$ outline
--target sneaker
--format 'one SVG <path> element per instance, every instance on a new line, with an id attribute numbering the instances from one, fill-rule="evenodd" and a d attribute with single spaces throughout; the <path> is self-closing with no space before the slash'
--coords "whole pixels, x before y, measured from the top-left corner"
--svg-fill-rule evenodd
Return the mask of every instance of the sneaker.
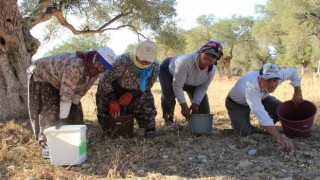
<path id="1" fill-rule="evenodd" d="M 146 129 L 145 134 L 145 138 L 150 139 L 152 139 L 156 137 L 157 136 L 156 133 L 155 129 Z"/>
<path id="2" fill-rule="evenodd" d="M 46 159 L 49 159 L 50 157 L 50 155 L 48 145 L 47 145 L 43 143 L 41 144 L 42 148 L 42 157 Z"/>
<path id="3" fill-rule="evenodd" d="M 166 122 L 165 126 L 165 130 L 168 131 L 173 132 L 175 129 L 175 125 L 173 121 L 169 121 L 167 122 Z"/>

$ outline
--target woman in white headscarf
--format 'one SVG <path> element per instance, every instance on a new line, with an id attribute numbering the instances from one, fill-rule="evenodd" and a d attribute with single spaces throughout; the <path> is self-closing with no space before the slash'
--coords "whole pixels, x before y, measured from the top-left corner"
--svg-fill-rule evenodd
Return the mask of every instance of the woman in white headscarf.
<path id="1" fill-rule="evenodd" d="M 100 79 L 96 95 L 96 99 L 98 114 L 98 120 L 104 132 L 108 131 L 110 127 L 108 127 L 106 122 L 109 116 L 117 117 L 122 114 L 133 113 L 135 118 L 137 121 L 140 128 L 145 128 L 145 138 L 153 138 L 156 136 L 155 129 L 155 119 L 157 112 L 155 106 L 153 94 L 151 93 L 151 89 L 157 79 L 159 64 L 156 59 L 157 51 L 157 47 L 155 43 L 149 40 L 145 40 L 137 45 L 132 53 L 125 53 L 117 57 L 116 61 L 113 65 L 113 70 L 105 72 L 103 77 Z"/>

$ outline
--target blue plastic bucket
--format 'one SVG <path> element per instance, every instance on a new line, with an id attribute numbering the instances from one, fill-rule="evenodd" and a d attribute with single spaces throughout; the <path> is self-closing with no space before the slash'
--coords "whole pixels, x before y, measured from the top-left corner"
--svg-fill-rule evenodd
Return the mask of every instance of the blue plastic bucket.
<path id="1" fill-rule="evenodd" d="M 312 135 L 314 119 L 317 112 L 317 108 L 314 103 L 313 103 L 309 101 L 305 100 L 300 104 L 296 106 L 294 104 L 291 100 L 290 101 L 286 101 L 279 105 L 277 109 L 277 114 L 280 120 L 281 120 L 281 124 L 285 135 L 289 137 L 309 137 Z"/>

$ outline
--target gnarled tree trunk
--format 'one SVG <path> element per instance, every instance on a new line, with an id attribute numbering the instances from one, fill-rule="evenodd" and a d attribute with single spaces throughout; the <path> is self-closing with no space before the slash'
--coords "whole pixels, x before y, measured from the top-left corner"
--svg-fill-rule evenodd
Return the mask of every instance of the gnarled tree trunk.
<path id="1" fill-rule="evenodd" d="M 231 66 L 231 61 L 233 57 L 233 49 L 234 45 L 232 45 L 229 52 L 229 55 L 226 55 L 221 58 L 221 62 L 219 63 L 223 66 L 219 67 L 221 68 L 219 72 L 219 73 L 224 74 L 226 74 L 229 80 L 230 79 L 231 79 L 232 76 L 231 71 L 230 64 Z"/>
<path id="2" fill-rule="evenodd" d="M 39 46 L 39 41 L 30 35 L 30 30 L 27 25 L 25 25 L 20 13 L 17 2 L 13 0 L 0 0 L 1 11 L 0 12 L 0 120 L 23 118 L 28 117 L 27 104 L 27 79 L 26 70 L 30 64 L 32 55 L 35 53 Z"/>

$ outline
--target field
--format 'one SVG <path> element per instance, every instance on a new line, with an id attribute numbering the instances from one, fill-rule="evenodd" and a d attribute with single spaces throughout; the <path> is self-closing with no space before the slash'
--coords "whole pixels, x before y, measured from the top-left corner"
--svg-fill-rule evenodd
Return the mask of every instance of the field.
<path id="1" fill-rule="evenodd" d="M 163 121 L 161 117 L 160 98 L 161 89 L 158 81 L 153 88 L 158 114 L 156 118 L 158 137 L 153 140 L 144 140 L 144 129 L 138 129 L 136 124 L 133 138 L 120 138 L 100 137 L 99 132 L 99 126 L 96 120 L 95 93 L 95 85 L 82 100 L 86 123 L 90 124 L 89 135 L 95 139 L 93 145 L 89 146 L 87 152 L 88 159 L 82 165 L 74 166 L 52 166 L 49 160 L 41 158 L 41 149 L 35 142 L 30 125 L 29 120 L 13 120 L 6 122 L 0 122 L 0 179 L 26 179 L 30 180 L 41 179 L 170 179 L 278 179 L 286 180 L 295 179 L 320 179 L 320 131 L 319 112 L 315 117 L 313 136 L 309 138 L 296 138 L 292 139 L 296 149 L 289 154 L 283 153 L 280 147 L 270 135 L 263 131 L 248 137 L 239 137 L 231 128 L 224 104 L 225 97 L 238 78 L 234 76 L 232 80 L 216 77 L 212 83 L 208 92 L 211 110 L 214 115 L 213 134 L 202 136 L 192 136 L 187 129 L 187 122 L 180 113 L 180 107 L 176 106 L 175 120 L 179 128 L 174 132 L 165 132 Z M 304 99 L 314 102 L 319 110 L 320 102 L 320 77 L 306 76 L 303 80 L 302 88 Z M 276 91 L 273 95 L 283 101 L 290 100 L 294 89 L 285 81 Z M 276 128 L 282 133 L 282 128 L 279 122 Z M 253 119 L 253 123 L 258 127 L 257 121 Z"/>

